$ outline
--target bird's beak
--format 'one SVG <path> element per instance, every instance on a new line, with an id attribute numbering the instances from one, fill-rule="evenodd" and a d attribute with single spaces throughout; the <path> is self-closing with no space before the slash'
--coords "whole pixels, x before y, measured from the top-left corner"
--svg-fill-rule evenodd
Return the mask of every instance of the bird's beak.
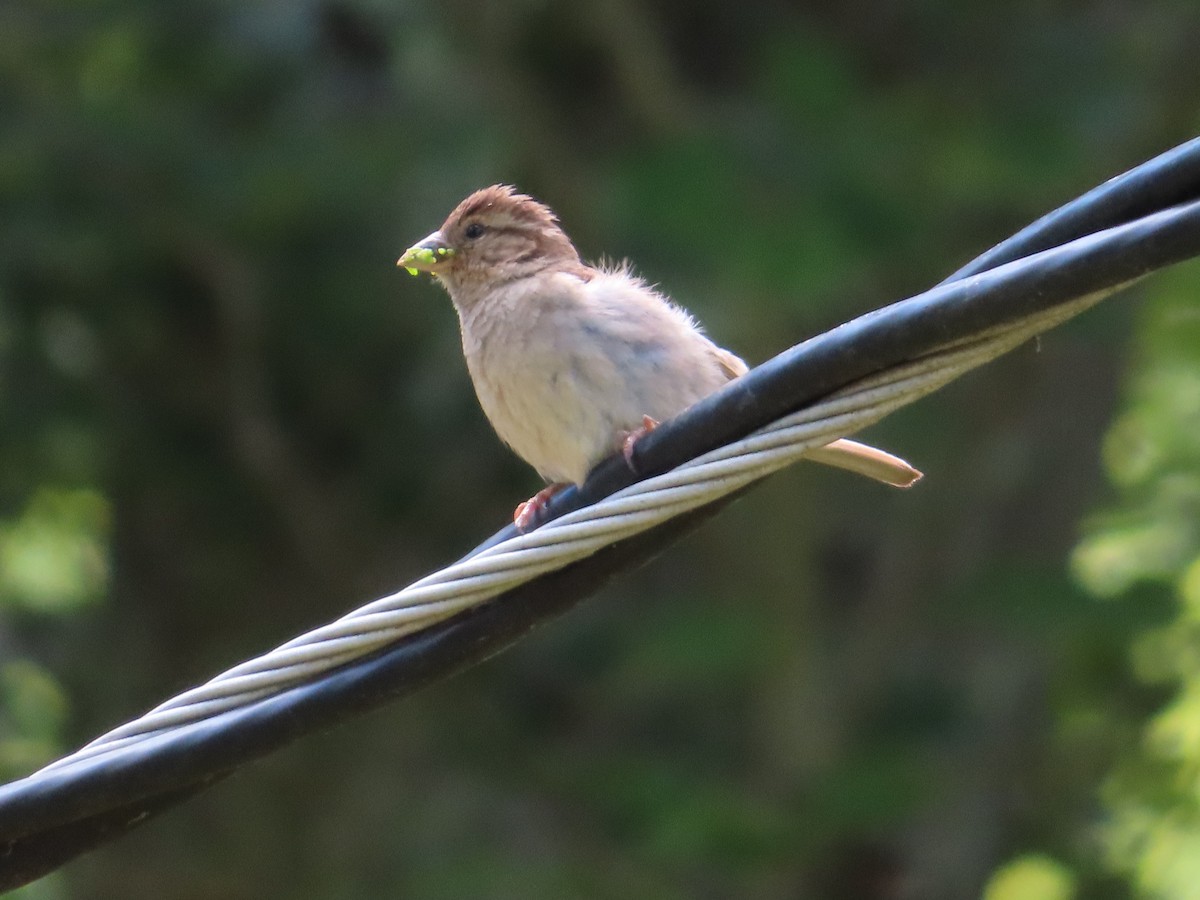
<path id="1" fill-rule="evenodd" d="M 437 268 L 454 254 L 454 249 L 448 245 L 440 231 L 436 231 L 406 250 L 397 262 L 398 266 L 404 267 L 411 275 L 416 275 L 420 272 L 434 272 Z"/>

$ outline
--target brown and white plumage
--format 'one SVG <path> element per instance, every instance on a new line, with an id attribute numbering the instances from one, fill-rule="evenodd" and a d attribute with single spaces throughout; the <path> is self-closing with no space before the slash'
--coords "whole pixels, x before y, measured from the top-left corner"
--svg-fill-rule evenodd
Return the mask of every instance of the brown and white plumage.
<path id="1" fill-rule="evenodd" d="M 464 354 L 481 406 L 500 437 L 549 482 L 581 484 L 596 464 L 619 448 L 626 436 L 638 432 L 645 417 L 659 421 L 671 418 L 747 370 L 745 362 L 706 338 L 692 317 L 623 266 L 602 269 L 584 264 L 550 208 L 506 185 L 496 185 L 476 192 L 460 203 L 438 230 L 406 252 L 398 264 L 431 273 L 447 288 L 460 320 Z M 812 458 L 898 486 L 910 486 L 921 474 L 899 458 L 856 442 L 841 439 L 811 454 Z"/>

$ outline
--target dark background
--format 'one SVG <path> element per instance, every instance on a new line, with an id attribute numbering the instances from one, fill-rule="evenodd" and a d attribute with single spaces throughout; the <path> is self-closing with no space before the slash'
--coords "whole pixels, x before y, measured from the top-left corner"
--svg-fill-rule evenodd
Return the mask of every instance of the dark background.
<path id="1" fill-rule="evenodd" d="M 700 317 L 717 340 L 755 362 L 864 310 L 918 292 L 1041 213 L 1200 130 L 1200 13 L 1192 1 L 963 4 L 934 0 L 836 4 L 699 0 L 155 3 L 10 0 L 0 8 L 0 772 L 14 778 L 177 691 L 450 561 L 502 524 L 538 480 L 493 437 L 472 395 L 445 294 L 394 269 L 394 259 L 474 187 L 509 181 L 553 204 L 586 257 L 626 257 Z M 1164 273 L 869 431 L 929 475 L 915 491 L 898 492 L 810 465 L 776 476 L 668 554 L 502 656 L 386 710 L 278 753 L 158 821 L 25 890 L 23 898 L 945 898 L 1192 897 L 1200 875 L 1200 272 L 1195 264 Z"/>

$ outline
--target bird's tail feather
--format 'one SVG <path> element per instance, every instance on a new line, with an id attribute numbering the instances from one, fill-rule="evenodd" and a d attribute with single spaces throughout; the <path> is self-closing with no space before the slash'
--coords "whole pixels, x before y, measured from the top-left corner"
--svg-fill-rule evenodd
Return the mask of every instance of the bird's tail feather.
<path id="1" fill-rule="evenodd" d="M 884 451 L 852 440 L 840 439 L 820 448 L 810 451 L 805 455 L 808 459 L 856 473 L 893 486 L 904 488 L 910 487 L 923 477 L 922 473 L 902 459 Z"/>

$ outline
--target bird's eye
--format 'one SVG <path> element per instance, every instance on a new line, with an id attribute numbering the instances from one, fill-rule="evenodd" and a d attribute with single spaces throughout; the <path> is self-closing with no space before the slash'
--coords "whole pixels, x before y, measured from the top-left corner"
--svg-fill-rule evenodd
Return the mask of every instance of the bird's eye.
<path id="1" fill-rule="evenodd" d="M 468 225 L 464 231 L 464 237 L 469 240 L 477 239 L 483 235 L 485 231 L 485 226 L 476 222 Z"/>

